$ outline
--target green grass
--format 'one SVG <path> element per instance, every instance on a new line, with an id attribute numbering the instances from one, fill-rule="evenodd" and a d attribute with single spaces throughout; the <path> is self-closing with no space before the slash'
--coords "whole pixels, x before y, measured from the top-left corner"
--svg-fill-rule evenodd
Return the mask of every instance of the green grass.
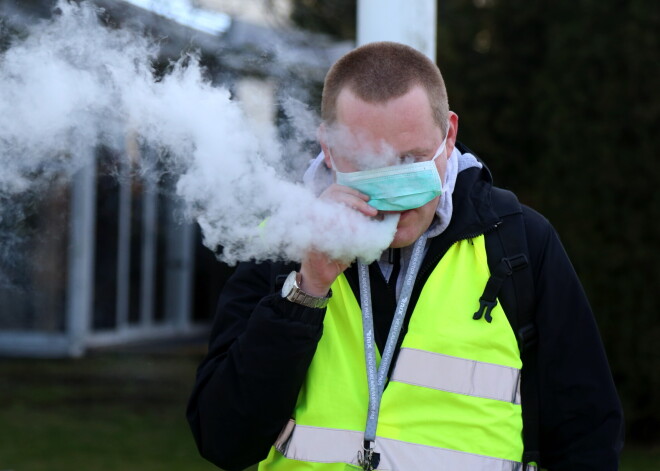
<path id="1" fill-rule="evenodd" d="M 652 446 L 627 445 L 624 449 L 622 456 L 620 469 L 623 471 L 655 471 L 660 470 L 660 445 Z"/>
<path id="2" fill-rule="evenodd" d="M 29 471 L 210 471 L 218 469 L 199 457 L 184 417 L 186 401 L 192 385 L 196 367 L 201 358 L 201 351 L 188 351 L 155 354 L 133 353 L 96 353 L 79 360 L 46 360 L 0 359 L 0 470 Z M 630 445 L 624 450 L 621 471 L 660 471 L 660 447 L 643 447 Z"/>
<path id="3" fill-rule="evenodd" d="M 0 360 L 0 377 L 2 381 L 0 392 L 0 470 L 31 471 L 106 471 L 115 470 L 166 471 L 170 470 L 207 471 L 218 469 L 199 457 L 185 419 L 185 404 L 199 359 L 199 355 L 173 355 L 97 354 L 78 360 Z"/>

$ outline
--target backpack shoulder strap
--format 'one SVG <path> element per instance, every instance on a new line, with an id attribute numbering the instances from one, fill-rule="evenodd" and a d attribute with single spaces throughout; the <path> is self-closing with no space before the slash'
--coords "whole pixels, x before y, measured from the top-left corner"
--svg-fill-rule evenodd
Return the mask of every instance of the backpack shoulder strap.
<path id="1" fill-rule="evenodd" d="M 485 240 L 489 266 L 491 270 L 491 276 L 501 273 L 506 274 L 494 297 L 499 298 L 503 308 L 509 308 L 505 312 L 513 329 L 516 333 L 518 342 L 521 349 L 529 345 L 529 334 L 520 335 L 520 329 L 534 324 L 534 285 L 532 271 L 529 262 L 529 253 L 521 204 L 512 192 L 493 186 L 491 193 L 491 204 L 501 221 L 495 230 L 487 234 Z M 487 296 L 489 301 L 494 298 Z"/>
<path id="2" fill-rule="evenodd" d="M 494 231 L 486 234 L 485 239 L 489 267 L 491 274 L 480 300 L 480 307 L 473 317 L 477 320 L 484 316 L 487 322 L 492 321 L 491 312 L 499 300 L 517 339 L 523 365 L 521 377 L 521 385 L 524 449 L 523 464 L 539 463 L 539 423 L 537 347 L 537 333 L 535 319 L 535 300 L 533 276 L 529 261 L 529 253 L 521 204 L 511 191 L 493 187 L 491 194 L 491 203 L 501 222 Z"/>

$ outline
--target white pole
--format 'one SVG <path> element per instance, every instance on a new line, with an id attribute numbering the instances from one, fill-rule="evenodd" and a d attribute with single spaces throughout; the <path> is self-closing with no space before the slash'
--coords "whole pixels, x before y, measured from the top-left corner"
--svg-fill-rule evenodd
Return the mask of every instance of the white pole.
<path id="1" fill-rule="evenodd" d="M 94 295 L 94 270 L 96 203 L 96 154 L 94 149 L 89 149 L 89 159 L 87 164 L 76 173 L 73 179 L 70 206 L 70 225 L 68 263 L 67 314 L 66 328 L 69 341 L 69 355 L 76 357 L 83 356 L 91 327 L 93 299 Z"/>
<path id="2" fill-rule="evenodd" d="M 357 44 L 361 45 L 376 41 L 392 41 L 406 44 L 422 52 L 435 62 L 436 58 L 436 0 L 358 0 L 357 13 Z"/>
<path id="3" fill-rule="evenodd" d="M 167 324 L 176 328 L 179 333 L 184 333 L 191 328 L 192 320 L 194 264 L 194 234 L 193 225 L 189 223 L 185 224 L 171 219 L 167 223 L 168 238 L 166 260 L 167 270 L 166 274 L 165 307 L 166 311 L 165 316 Z M 173 206 L 168 208 L 172 214 L 172 209 L 177 203 L 172 202 Z"/>

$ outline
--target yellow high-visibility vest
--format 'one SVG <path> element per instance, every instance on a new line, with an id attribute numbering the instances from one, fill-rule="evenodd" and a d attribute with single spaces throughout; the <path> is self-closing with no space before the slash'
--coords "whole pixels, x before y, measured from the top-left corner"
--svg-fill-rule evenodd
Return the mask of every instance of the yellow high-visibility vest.
<path id="1" fill-rule="evenodd" d="M 416 304 L 391 377 L 382 397 L 375 445 L 380 457 L 379 469 L 412 471 L 425 470 L 520 470 L 523 449 L 520 386 L 521 359 L 515 336 L 499 303 L 492 312 L 492 323 L 473 320 L 472 316 L 479 306 L 479 298 L 490 275 L 486 254 L 484 236 L 455 243 L 431 273 Z M 344 275 L 335 281 L 324 322 L 324 331 L 302 387 L 290 422 L 265 461 L 260 463 L 259 470 L 305 470 L 336 471 L 357 468 L 358 451 L 362 449 L 368 401 L 361 309 Z"/>

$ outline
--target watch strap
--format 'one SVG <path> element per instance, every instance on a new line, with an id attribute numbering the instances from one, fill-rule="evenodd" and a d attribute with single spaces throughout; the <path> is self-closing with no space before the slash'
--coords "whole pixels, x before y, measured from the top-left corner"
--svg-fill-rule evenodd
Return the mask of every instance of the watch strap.
<path id="1" fill-rule="evenodd" d="M 288 277 L 295 277 L 293 285 L 291 289 L 288 293 L 283 293 L 284 297 L 291 302 L 302 305 L 307 307 L 320 309 L 326 307 L 332 295 L 331 289 L 326 297 L 320 297 L 311 295 L 303 291 L 300 286 L 297 272 L 291 272 Z"/>

